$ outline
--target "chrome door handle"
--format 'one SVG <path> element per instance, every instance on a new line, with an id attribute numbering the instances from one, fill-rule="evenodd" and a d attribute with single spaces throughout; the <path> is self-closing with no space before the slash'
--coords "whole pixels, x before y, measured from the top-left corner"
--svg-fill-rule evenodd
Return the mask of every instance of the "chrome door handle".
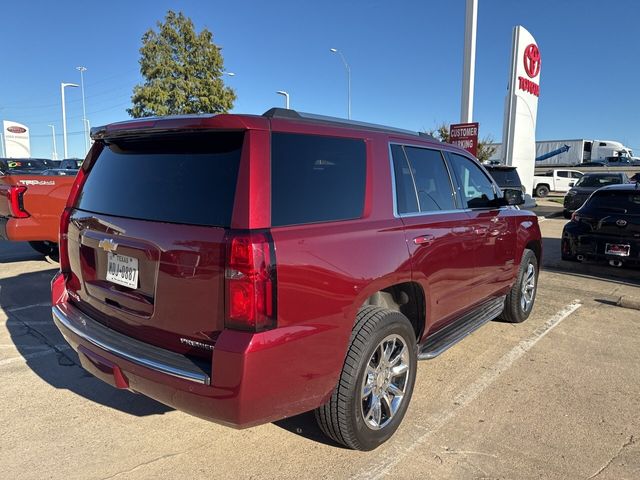
<path id="1" fill-rule="evenodd" d="M 431 244 L 434 240 L 436 238 L 432 235 L 428 234 L 420 236 L 414 238 L 413 240 L 414 244 L 419 246 Z"/>

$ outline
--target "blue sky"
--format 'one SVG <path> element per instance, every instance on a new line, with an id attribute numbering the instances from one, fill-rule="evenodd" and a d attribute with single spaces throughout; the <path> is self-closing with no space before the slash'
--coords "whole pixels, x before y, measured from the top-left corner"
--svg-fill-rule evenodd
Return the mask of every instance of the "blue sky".
<path id="1" fill-rule="evenodd" d="M 141 80 L 138 65 L 141 35 L 163 17 L 168 9 L 180 10 L 193 19 L 197 29 L 208 27 L 223 50 L 226 69 L 237 74 L 225 80 L 239 95 L 233 112 L 259 114 L 284 102 L 274 91 L 287 90 L 291 96 L 291 107 L 303 111 L 346 117 L 347 95 L 346 73 L 340 59 L 328 49 L 334 47 L 341 49 L 352 67 L 352 118 L 415 130 L 435 128 L 438 124 L 459 121 L 465 0 L 432 1 L 336 0 L 315 1 L 142 1 L 76 2 L 62 1 L 7 2 L 2 6 L 0 97 L 0 119 L 20 121 L 31 127 L 33 156 L 51 156 L 51 123 L 57 128 L 58 152 L 62 156 L 60 82 L 79 82 L 78 64 L 86 66 L 85 79 L 87 114 L 92 126 L 126 119 L 132 87 Z M 542 72 L 537 131 L 537 139 L 597 138 L 621 141 L 640 153 L 640 109 L 638 31 L 640 3 L 634 0 L 600 1 L 539 0 L 535 2 L 479 0 L 474 120 L 480 122 L 480 135 L 501 139 L 512 27 L 520 23 L 535 35 L 542 53 Z M 84 156 L 80 89 L 66 89 L 70 156 Z"/>

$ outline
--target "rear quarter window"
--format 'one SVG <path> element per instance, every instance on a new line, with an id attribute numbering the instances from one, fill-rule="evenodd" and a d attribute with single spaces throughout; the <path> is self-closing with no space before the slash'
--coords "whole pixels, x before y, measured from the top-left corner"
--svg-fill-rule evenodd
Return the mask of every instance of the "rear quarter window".
<path id="1" fill-rule="evenodd" d="M 273 132 L 271 142 L 272 226 L 280 226 L 346 220 L 361 217 L 364 206 L 366 171 L 366 149 L 364 140 L 322 136 Z"/>

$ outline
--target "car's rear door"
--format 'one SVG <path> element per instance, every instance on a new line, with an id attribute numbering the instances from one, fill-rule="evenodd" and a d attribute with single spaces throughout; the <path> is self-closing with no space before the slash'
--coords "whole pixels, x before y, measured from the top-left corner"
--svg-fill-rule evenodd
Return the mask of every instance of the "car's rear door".
<path id="1" fill-rule="evenodd" d="M 437 329 L 469 309 L 477 300 L 473 287 L 475 277 L 473 252 L 474 244 L 473 222 L 464 210 L 457 208 L 450 175 L 441 150 L 395 143 L 390 146 L 395 187 L 395 212 L 403 221 L 407 243 L 411 257 L 413 277 L 425 290 L 428 332 Z"/>

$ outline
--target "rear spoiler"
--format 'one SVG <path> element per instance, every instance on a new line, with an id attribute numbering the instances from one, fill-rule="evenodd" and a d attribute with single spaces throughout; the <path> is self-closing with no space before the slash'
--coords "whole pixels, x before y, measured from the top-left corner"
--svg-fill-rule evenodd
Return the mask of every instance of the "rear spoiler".
<path id="1" fill-rule="evenodd" d="M 198 115 L 182 115 L 158 117 L 148 117 L 110 124 L 91 129 L 91 139 L 96 140 L 108 140 L 114 138 L 128 137 L 176 132 L 181 132 L 212 130 L 245 130 L 251 128 L 269 129 L 268 119 L 258 116 L 227 114 L 200 114 Z"/>

